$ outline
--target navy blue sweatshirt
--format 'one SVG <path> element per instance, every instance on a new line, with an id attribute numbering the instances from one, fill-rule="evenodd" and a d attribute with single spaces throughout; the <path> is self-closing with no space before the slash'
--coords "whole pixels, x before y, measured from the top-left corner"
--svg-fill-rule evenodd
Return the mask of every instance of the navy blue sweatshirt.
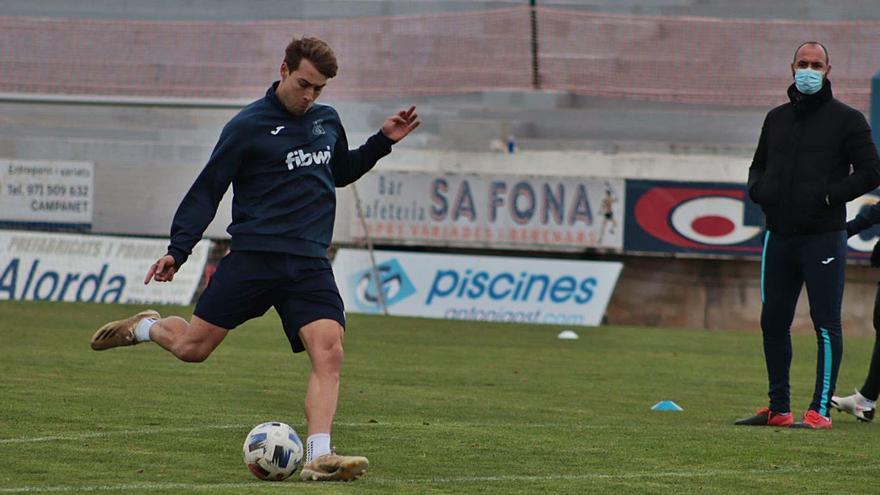
<path id="1" fill-rule="evenodd" d="M 231 250 L 279 252 L 308 257 L 325 258 L 332 236 L 336 205 L 335 188 L 352 183 L 373 167 L 380 158 L 390 153 L 393 142 L 379 131 L 357 150 L 349 150 L 346 136 L 337 112 L 330 106 L 315 104 L 302 116 L 293 115 L 285 109 L 274 93 L 279 82 L 275 82 L 263 98 L 248 105 L 226 124 L 208 162 L 183 199 L 173 219 L 168 251 L 179 268 L 183 264 L 215 215 L 219 203 L 231 183 L 233 187 L 232 222 L 226 230 L 231 236 Z"/>

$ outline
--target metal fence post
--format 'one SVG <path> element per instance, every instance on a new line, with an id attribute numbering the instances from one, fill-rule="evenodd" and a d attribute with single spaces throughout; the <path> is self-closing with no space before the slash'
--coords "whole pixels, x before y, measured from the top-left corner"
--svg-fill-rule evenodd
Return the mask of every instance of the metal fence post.
<path id="1" fill-rule="evenodd" d="M 538 49 L 539 48 L 538 39 L 538 25 L 536 7 L 537 0 L 529 0 L 530 8 L 531 36 L 532 66 L 532 85 L 533 89 L 537 90 L 541 89 Z"/>

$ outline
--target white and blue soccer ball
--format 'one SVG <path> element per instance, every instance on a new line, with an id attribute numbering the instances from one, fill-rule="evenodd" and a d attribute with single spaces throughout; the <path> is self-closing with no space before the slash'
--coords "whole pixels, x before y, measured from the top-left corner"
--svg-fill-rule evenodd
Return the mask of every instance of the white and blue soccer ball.
<path id="1" fill-rule="evenodd" d="M 279 422 L 267 422 L 256 426 L 248 433 L 243 446 L 244 462 L 253 475 L 262 480 L 275 481 L 281 481 L 292 475 L 299 467 L 303 458 L 303 445 L 295 430 L 287 424 Z"/>

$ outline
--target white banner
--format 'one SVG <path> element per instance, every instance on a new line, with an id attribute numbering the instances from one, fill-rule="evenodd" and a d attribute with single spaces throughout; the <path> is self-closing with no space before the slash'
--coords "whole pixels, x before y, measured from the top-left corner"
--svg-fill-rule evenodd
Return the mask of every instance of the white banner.
<path id="1" fill-rule="evenodd" d="M 189 304 L 201 278 L 210 250 L 210 241 L 204 240 L 198 243 L 188 260 L 170 283 L 151 282 L 148 286 L 142 283 L 151 264 L 166 252 L 167 241 L 135 238 L 7 231 L 0 231 L 0 300 L 35 300 L 146 304 Z"/>
<path id="2" fill-rule="evenodd" d="M 80 225 L 88 228 L 92 222 L 93 202 L 93 166 L 91 162 L 13 160 L 0 160 L 0 222 L 8 225 L 33 223 L 46 224 L 65 224 Z"/>
<path id="3" fill-rule="evenodd" d="M 454 319 L 576 325 L 596 325 L 600 324 L 622 268 L 622 262 L 565 261 L 534 258 L 444 255 L 383 251 L 376 251 L 375 255 L 380 279 L 389 313 L 395 315 Z M 368 250 L 342 249 L 337 252 L 333 265 L 341 295 L 348 311 L 356 313 L 380 313 L 378 294 L 372 273 Z"/>
<path id="4" fill-rule="evenodd" d="M 376 170 L 361 178 L 357 184 L 368 231 L 377 241 L 488 247 L 558 249 L 580 250 L 587 247 L 622 248 L 623 238 L 624 181 L 619 179 L 586 179 L 578 177 L 451 174 L 384 171 Z M 356 236 L 364 236 L 363 229 L 358 218 L 352 217 L 351 227 Z"/>

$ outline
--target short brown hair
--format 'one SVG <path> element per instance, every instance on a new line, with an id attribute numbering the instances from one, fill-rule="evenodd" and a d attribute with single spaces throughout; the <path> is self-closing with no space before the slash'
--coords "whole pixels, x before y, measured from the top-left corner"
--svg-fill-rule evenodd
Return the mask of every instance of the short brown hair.
<path id="1" fill-rule="evenodd" d="M 825 64 L 830 66 L 830 57 L 827 48 L 821 43 L 817 41 L 806 41 L 798 46 L 795 52 L 793 59 L 793 63 L 797 63 L 797 54 L 802 47 L 809 45 L 815 45 L 820 47 L 824 51 L 826 59 Z"/>
<path id="2" fill-rule="evenodd" d="M 332 49 L 324 41 L 314 37 L 305 37 L 301 38 L 293 38 L 286 48 L 284 60 L 291 72 L 297 70 L 302 59 L 306 59 L 310 61 L 320 73 L 329 79 L 336 76 L 338 69 L 336 57 Z"/>

